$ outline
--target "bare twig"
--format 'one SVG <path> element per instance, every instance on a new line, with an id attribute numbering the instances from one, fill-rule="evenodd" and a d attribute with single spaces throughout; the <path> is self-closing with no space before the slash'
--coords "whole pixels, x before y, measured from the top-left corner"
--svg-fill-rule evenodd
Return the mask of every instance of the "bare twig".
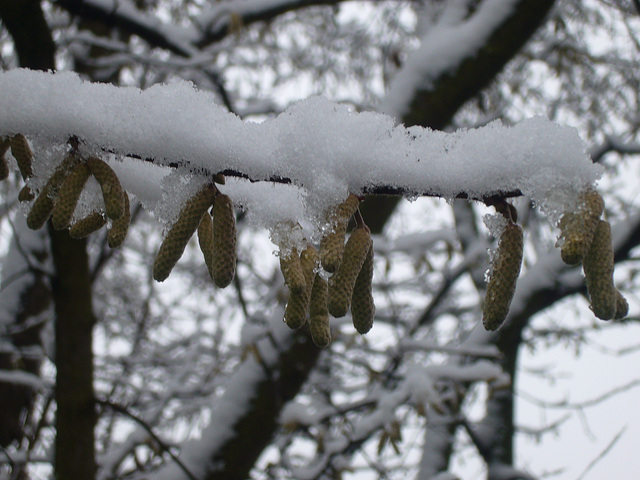
<path id="1" fill-rule="evenodd" d="M 628 426 L 624 426 L 614 437 L 600 454 L 590 462 L 580 476 L 575 479 L 578 480 L 582 480 L 591 469 L 611 451 L 614 446 L 618 441 Z"/>
<path id="2" fill-rule="evenodd" d="M 159 445 L 162 450 L 167 452 L 171 458 L 185 474 L 190 480 L 199 480 L 172 451 L 172 447 L 165 442 L 155 433 L 150 425 L 142 419 L 132 413 L 125 407 L 114 403 L 107 400 L 95 399 L 95 402 L 99 405 L 104 406 L 118 413 L 123 414 L 137 423 L 146 430 L 155 442 Z"/>

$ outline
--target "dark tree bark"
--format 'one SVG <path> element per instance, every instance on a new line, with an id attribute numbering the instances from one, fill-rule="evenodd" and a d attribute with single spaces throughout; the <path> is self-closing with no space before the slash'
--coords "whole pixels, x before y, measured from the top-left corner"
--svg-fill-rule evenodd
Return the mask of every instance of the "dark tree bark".
<path id="1" fill-rule="evenodd" d="M 54 265 L 54 273 L 51 279 L 52 294 L 55 308 L 56 382 L 55 397 L 56 403 L 55 478 L 63 480 L 91 480 L 95 478 L 96 468 L 94 433 L 96 418 L 93 385 L 92 328 L 94 324 L 94 316 L 92 310 L 91 280 L 86 249 L 86 240 L 72 240 L 67 231 L 57 232 L 50 228 L 51 251 Z M 0 16 L 12 36 L 21 66 L 34 69 L 48 70 L 55 68 L 55 45 L 39 1 L 35 0 L 14 1 L 2 0 L 0 4 Z"/>
<path id="2" fill-rule="evenodd" d="M 70 238 L 67 231 L 55 231 L 50 226 L 51 249 L 56 273 L 52 280 L 52 288 L 55 305 L 56 321 L 55 327 L 56 345 L 55 361 L 57 370 L 56 381 L 56 406 L 55 478 L 62 480 L 90 480 L 95 478 L 96 468 L 94 432 L 96 416 L 93 381 L 92 331 L 95 321 L 92 309 L 92 298 L 89 266 L 85 240 L 77 240 Z"/>

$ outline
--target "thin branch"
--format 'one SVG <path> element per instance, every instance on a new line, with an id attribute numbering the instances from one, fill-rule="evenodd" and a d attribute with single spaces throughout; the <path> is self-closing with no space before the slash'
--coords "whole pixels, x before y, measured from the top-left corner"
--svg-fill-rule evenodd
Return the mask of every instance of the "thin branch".
<path id="1" fill-rule="evenodd" d="M 636 379 L 623 385 L 614 388 L 597 397 L 581 402 L 576 402 L 574 403 L 564 400 L 556 402 L 546 402 L 537 398 L 530 394 L 519 391 L 518 395 L 534 404 L 547 408 L 564 409 L 581 409 L 596 406 L 614 396 L 627 391 L 640 385 L 640 379 Z"/>
<path id="2" fill-rule="evenodd" d="M 132 413 L 125 407 L 114 403 L 107 400 L 95 399 L 95 402 L 99 405 L 105 406 L 117 413 L 123 414 L 137 423 L 146 430 L 155 442 L 159 445 L 162 450 L 167 452 L 171 458 L 180 468 L 190 480 L 199 480 L 172 451 L 172 447 L 163 441 L 144 420 Z"/>
<path id="3" fill-rule="evenodd" d="M 624 426 L 614 437 L 600 454 L 590 462 L 580 476 L 575 480 L 582 480 L 592 468 L 610 452 L 614 446 L 618 441 L 626 430 L 628 426 Z"/>

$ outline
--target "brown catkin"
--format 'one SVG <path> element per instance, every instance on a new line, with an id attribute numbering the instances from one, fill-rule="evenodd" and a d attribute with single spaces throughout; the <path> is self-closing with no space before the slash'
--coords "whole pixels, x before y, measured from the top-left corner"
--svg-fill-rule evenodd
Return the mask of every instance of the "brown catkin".
<path id="1" fill-rule="evenodd" d="M 329 313 L 327 307 L 328 285 L 326 280 L 316 273 L 313 281 L 313 285 L 310 296 L 309 305 L 309 327 L 313 342 L 319 347 L 324 348 L 330 343 L 331 339 Z"/>
<path id="2" fill-rule="evenodd" d="M 5 153 L 6 153 L 10 145 L 10 141 L 8 138 L 0 137 L 0 181 L 6 179 L 9 174 L 9 168 L 8 163 L 5 157 Z"/>
<path id="3" fill-rule="evenodd" d="M 163 240 L 153 265 L 153 275 L 154 279 L 160 282 L 164 281 L 169 275 L 174 266 L 181 257 L 189 240 L 199 225 L 203 215 L 212 204 L 215 196 L 215 187 L 207 185 L 186 202 L 181 211 L 177 220 L 170 229 Z"/>
<path id="4" fill-rule="evenodd" d="M 5 156 L 0 156 L 0 181 L 5 180 L 9 175 L 9 167 L 7 161 L 4 157 Z"/>
<path id="5" fill-rule="evenodd" d="M 361 334 L 367 333 L 371 328 L 373 324 L 375 313 L 375 306 L 372 294 L 373 262 L 373 246 L 371 245 L 362 267 L 359 273 L 354 286 L 351 303 L 351 311 L 353 324 L 356 330 Z"/>
<path id="6" fill-rule="evenodd" d="M 483 307 L 483 324 L 486 329 L 492 331 L 500 327 L 506 318 L 508 313 L 511 301 L 515 292 L 516 282 L 520 272 L 523 254 L 523 232 L 521 227 L 513 222 L 508 222 L 501 236 L 493 263 L 493 270 L 487 286 L 486 296 Z"/>
<path id="7" fill-rule="evenodd" d="M 628 315 L 629 306 L 627 301 L 621 293 L 616 289 L 616 312 L 613 319 L 619 320 L 624 318 Z"/>
<path id="8" fill-rule="evenodd" d="M 116 220 L 113 221 L 111 227 L 108 231 L 107 238 L 107 242 L 110 248 L 116 248 L 122 245 L 127 235 L 131 220 L 130 203 L 128 195 L 126 191 L 123 192 L 124 200 L 124 212 L 122 216 Z"/>
<path id="9" fill-rule="evenodd" d="M 10 141 L 12 154 L 15 158 L 24 181 L 33 175 L 32 168 L 32 164 L 33 154 L 31 149 L 25 136 L 21 134 L 17 134 L 12 137 Z"/>
<path id="10" fill-rule="evenodd" d="M 212 266 L 212 277 L 215 284 L 220 288 L 224 288 L 230 284 L 233 279 L 235 274 L 237 257 L 236 246 L 236 227 L 232 201 L 227 195 L 219 194 L 215 199 L 213 209 L 213 242 L 214 244 Z"/>
<path id="11" fill-rule="evenodd" d="M 614 261 L 614 254 L 611 241 L 611 229 L 608 222 L 599 220 L 588 252 L 583 262 L 583 268 L 592 309 L 596 317 L 605 320 L 613 319 L 616 313 L 617 291 L 613 283 Z"/>
<path id="12" fill-rule="evenodd" d="M 314 316 L 310 316 L 309 325 L 312 340 L 316 346 L 323 348 L 329 345 L 331 341 L 331 337 L 330 320 L 328 315 L 316 315 Z"/>
<path id="13" fill-rule="evenodd" d="M 115 220 L 121 217 L 124 213 L 124 191 L 117 176 L 108 164 L 96 157 L 89 157 L 86 162 L 92 174 L 96 179 L 101 187 L 107 215 L 110 219 Z"/>
<path id="14" fill-rule="evenodd" d="M 335 317 L 342 317 L 348 312 L 350 305 L 354 287 L 357 277 L 361 270 L 366 258 L 372 242 L 369 229 L 366 226 L 355 228 L 345 246 L 343 260 L 339 269 L 329 282 L 329 295 L 328 308 L 330 313 Z"/>
<path id="15" fill-rule="evenodd" d="M 298 253 L 296 248 L 292 248 L 290 252 L 286 253 L 281 252 L 280 259 L 280 266 L 286 284 L 291 294 L 301 295 L 306 293 L 306 281 Z"/>
<path id="16" fill-rule="evenodd" d="M 52 225 L 57 231 L 68 227 L 76 207 L 80 195 L 90 175 L 89 169 L 85 163 L 81 162 L 74 166 L 74 167 L 65 179 L 58 193 L 52 215 Z"/>
<path id="17" fill-rule="evenodd" d="M 18 200 L 21 202 L 29 201 L 34 200 L 35 196 L 30 188 L 26 184 L 20 191 L 18 195 Z"/>
<path id="18" fill-rule="evenodd" d="M 91 214 L 75 223 L 69 230 L 69 235 L 73 238 L 80 239 L 85 238 L 102 227 L 106 224 L 106 220 L 104 216 L 101 212 L 92 212 Z"/>
<path id="19" fill-rule="evenodd" d="M 343 258 L 346 230 L 350 219 L 356 211 L 359 204 L 359 200 L 357 196 L 350 193 L 346 200 L 337 207 L 329 216 L 330 221 L 335 222 L 335 229 L 323 237 L 320 244 L 320 260 L 324 270 L 330 273 L 336 272 L 339 268 Z"/>
<path id="20" fill-rule="evenodd" d="M 41 191 L 31 207 L 31 209 L 27 217 L 27 226 L 31 229 L 36 230 L 42 228 L 51 215 L 55 202 L 59 190 L 69 172 L 75 166 L 78 161 L 77 157 L 73 154 L 67 154 L 61 163 L 56 169 Z"/>
<path id="21" fill-rule="evenodd" d="M 197 232 L 199 246 L 204 258 L 211 279 L 213 279 L 213 254 L 214 250 L 213 233 L 213 221 L 211 216 L 207 210 L 202 217 Z"/>
<path id="22" fill-rule="evenodd" d="M 310 297 L 315 275 L 315 270 L 318 265 L 319 258 L 318 253 L 315 247 L 309 244 L 300 254 L 300 261 L 306 284 L 306 295 Z"/>
<path id="23" fill-rule="evenodd" d="M 586 255 L 589 249 L 597 223 L 604 210 L 604 202 L 598 191 L 591 189 L 581 194 L 580 201 L 576 211 L 566 213 L 561 219 L 559 225 L 561 232 L 560 240 L 561 245 L 561 255 L 564 262 L 569 265 L 575 265 L 580 263 Z"/>
<path id="24" fill-rule="evenodd" d="M 308 298 L 306 293 L 296 293 L 291 291 L 285 309 L 284 320 L 288 327 L 292 329 L 297 329 L 303 326 L 306 321 L 308 306 Z"/>

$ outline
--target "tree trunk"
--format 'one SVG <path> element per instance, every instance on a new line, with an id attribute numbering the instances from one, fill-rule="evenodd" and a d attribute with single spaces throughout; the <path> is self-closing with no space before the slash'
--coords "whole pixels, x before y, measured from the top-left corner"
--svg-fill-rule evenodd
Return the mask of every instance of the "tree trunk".
<path id="1" fill-rule="evenodd" d="M 92 328 L 95 322 L 92 310 L 91 281 L 85 240 L 72 240 L 66 231 L 57 232 L 49 228 L 54 271 L 51 282 L 56 318 L 55 328 L 56 402 L 55 478 L 63 480 L 94 480 L 96 475 L 94 432 L 96 420 L 93 383 Z M 55 44 L 38 0 L 0 0 L 0 16 L 12 36 L 21 66 L 34 69 L 49 70 L 55 68 Z"/>

